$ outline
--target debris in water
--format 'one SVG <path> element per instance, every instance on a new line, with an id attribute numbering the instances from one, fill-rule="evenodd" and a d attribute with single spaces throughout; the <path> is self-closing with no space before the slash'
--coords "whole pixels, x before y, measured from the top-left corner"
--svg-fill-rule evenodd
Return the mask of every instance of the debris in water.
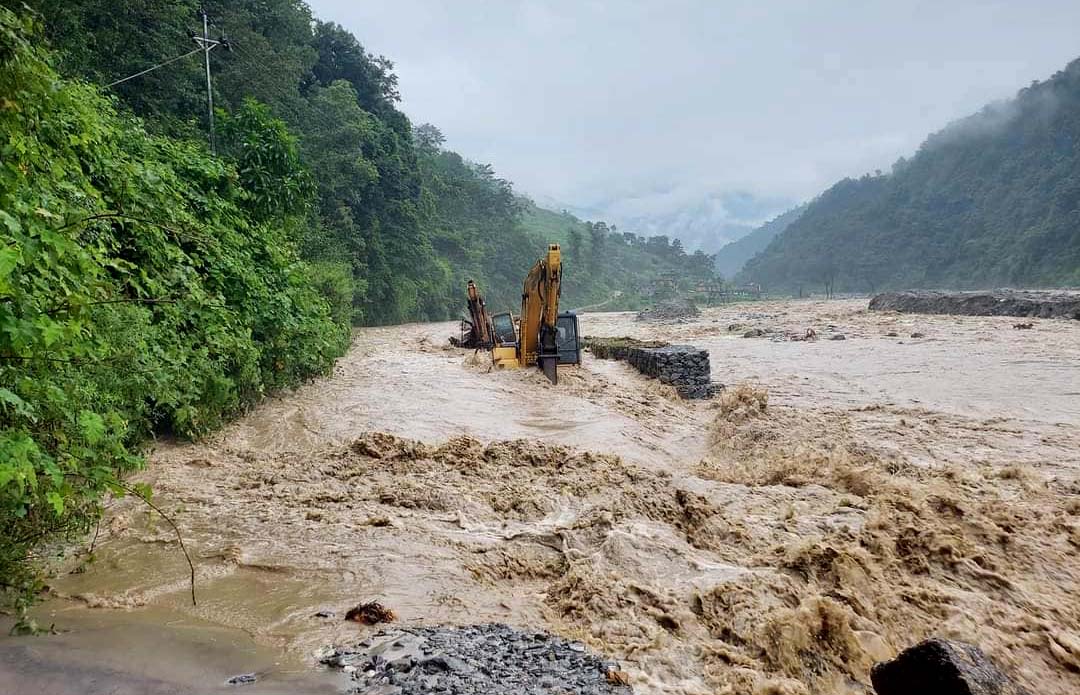
<path id="1" fill-rule="evenodd" d="M 226 682 L 227 685 L 246 685 L 256 683 L 257 678 L 255 673 L 247 673 L 230 677 Z"/>
<path id="2" fill-rule="evenodd" d="M 1032 329 L 1034 326 L 1034 322 L 1022 322 L 1013 324 L 1013 328 L 1020 330 Z"/>
<path id="3" fill-rule="evenodd" d="M 345 620 L 359 623 L 369 625 L 392 622 L 396 621 L 396 615 L 391 609 L 387 608 L 377 601 L 373 601 L 360 604 L 351 609 L 346 613 Z"/>

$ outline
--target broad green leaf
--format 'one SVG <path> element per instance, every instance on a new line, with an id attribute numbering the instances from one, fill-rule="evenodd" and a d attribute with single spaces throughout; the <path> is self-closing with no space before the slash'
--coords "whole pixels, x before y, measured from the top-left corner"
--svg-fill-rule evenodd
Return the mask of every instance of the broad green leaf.
<path id="1" fill-rule="evenodd" d="M 46 493 L 45 497 L 47 501 L 51 505 L 57 516 L 63 515 L 65 505 L 63 497 L 57 491 L 50 491 Z"/>

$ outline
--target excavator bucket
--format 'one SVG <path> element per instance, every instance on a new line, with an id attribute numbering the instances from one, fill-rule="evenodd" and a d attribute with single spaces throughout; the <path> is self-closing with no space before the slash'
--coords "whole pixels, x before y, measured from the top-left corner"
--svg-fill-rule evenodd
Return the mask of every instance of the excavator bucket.
<path id="1" fill-rule="evenodd" d="M 556 330 L 543 325 L 540 330 L 539 353 L 537 357 L 537 361 L 541 369 L 552 384 L 558 384 L 557 366 L 559 354 L 556 337 Z"/>
<path id="2" fill-rule="evenodd" d="M 539 362 L 544 374 L 552 384 L 557 384 L 558 382 L 557 364 L 558 360 L 557 356 L 546 356 L 538 358 Z"/>

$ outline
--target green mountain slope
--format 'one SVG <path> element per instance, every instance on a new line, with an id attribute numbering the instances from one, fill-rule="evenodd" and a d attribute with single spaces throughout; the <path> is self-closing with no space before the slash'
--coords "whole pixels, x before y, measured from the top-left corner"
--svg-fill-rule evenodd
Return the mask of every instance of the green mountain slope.
<path id="1" fill-rule="evenodd" d="M 1078 59 L 1048 80 L 1021 90 L 1013 101 L 991 106 L 930 136 L 911 159 L 898 161 L 890 174 L 842 180 L 810 204 L 805 212 L 744 268 L 741 277 L 776 291 L 831 287 L 837 291 L 874 291 L 881 288 L 926 287 L 972 288 L 1005 285 L 1040 286 L 1080 285 L 1080 63 Z"/>
<path id="2" fill-rule="evenodd" d="M 652 288 L 654 281 L 662 275 L 675 276 L 681 290 L 686 290 L 713 277 L 713 257 L 702 252 L 686 254 L 679 240 L 669 240 L 667 236 L 645 237 L 628 233 L 619 233 L 602 222 L 585 222 L 566 212 L 554 212 L 524 201 L 522 226 L 530 238 L 530 247 L 542 250 L 551 242 L 561 244 L 564 263 L 563 305 L 567 308 L 595 307 L 607 310 L 625 310 L 641 308 L 646 302 L 644 295 Z"/>
<path id="3" fill-rule="evenodd" d="M 715 268 L 724 278 L 731 278 L 738 274 L 751 258 L 765 249 L 773 239 L 781 233 L 802 214 L 806 205 L 802 205 L 785 212 L 755 229 L 743 237 L 725 245 L 715 254 L 716 258 Z"/>

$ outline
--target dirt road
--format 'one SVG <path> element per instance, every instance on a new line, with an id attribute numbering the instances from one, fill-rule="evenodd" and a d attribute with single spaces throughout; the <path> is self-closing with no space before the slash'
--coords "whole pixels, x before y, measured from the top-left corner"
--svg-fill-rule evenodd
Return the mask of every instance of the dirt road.
<path id="1" fill-rule="evenodd" d="M 491 372 L 484 357 L 445 346 L 453 324 L 363 329 L 333 377 L 268 402 L 205 443 L 159 446 L 145 475 L 196 551 L 200 603 L 190 607 L 185 564 L 167 525 L 127 499 L 114 504 L 99 535 L 95 561 L 53 582 L 58 599 L 41 607 L 40 618 L 86 633 L 85 620 L 141 620 L 167 612 L 180 627 L 215 624 L 305 663 L 319 646 L 358 640 L 367 629 L 341 620 L 347 607 L 373 597 L 392 607 L 404 624 L 500 621 L 580 639 L 622 661 L 638 692 L 863 693 L 870 664 L 931 633 L 976 642 L 1037 693 L 1073 693 L 1080 685 L 1080 323 L 1038 320 L 1032 330 L 1012 330 L 1009 319 L 870 314 L 862 301 L 749 303 L 706 311 L 692 322 L 664 325 L 635 322 L 631 314 L 586 314 L 583 333 L 671 340 L 710 349 L 714 378 L 730 388 L 714 403 L 685 402 L 621 364 L 590 359 L 551 387 L 538 372 Z M 171 650 L 173 664 L 198 663 L 205 641 Z M 284 658 L 270 673 L 291 673 L 297 662 Z M 108 655 L 117 649 L 100 639 L 93 647 Z"/>

